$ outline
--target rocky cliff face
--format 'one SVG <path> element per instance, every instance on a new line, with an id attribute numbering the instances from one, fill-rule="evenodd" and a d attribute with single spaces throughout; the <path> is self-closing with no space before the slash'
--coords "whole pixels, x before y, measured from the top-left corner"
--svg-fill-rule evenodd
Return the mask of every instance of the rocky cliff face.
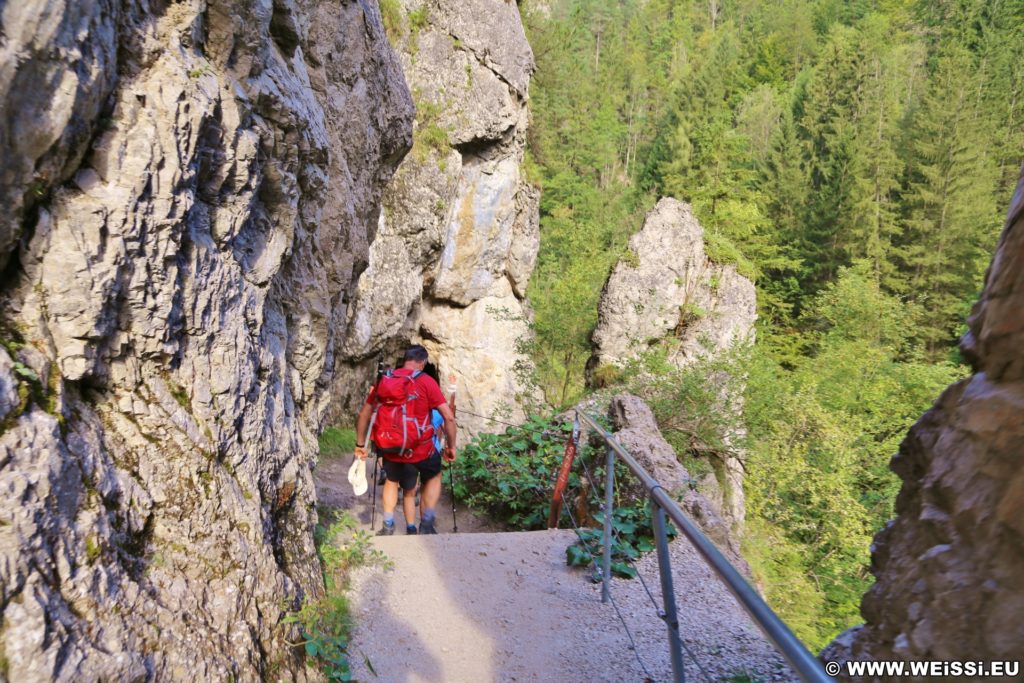
<path id="1" fill-rule="evenodd" d="M 588 377 L 592 383 L 600 383 L 605 368 L 620 366 L 658 344 L 665 345 L 669 349 L 668 361 L 681 369 L 704 357 L 712 357 L 730 348 L 734 343 L 751 340 L 756 316 L 756 292 L 752 282 L 737 272 L 735 266 L 715 264 L 705 253 L 704 232 L 688 204 L 672 198 L 662 198 L 646 217 L 642 229 L 629 240 L 629 255 L 615 266 L 602 294 L 599 306 L 599 320 L 593 335 L 594 353 L 588 363 Z M 741 453 L 712 463 L 717 473 L 703 478 L 700 483 L 701 492 L 711 500 L 737 536 L 741 534 L 745 515 Z"/>
<path id="2" fill-rule="evenodd" d="M 652 411 L 640 398 L 627 394 L 613 396 L 609 405 L 609 415 L 616 438 L 648 473 L 679 501 L 681 507 L 701 529 L 728 557 L 733 564 L 750 576 L 750 568 L 741 555 L 738 540 L 721 514 L 723 509 L 720 491 L 717 500 L 698 490 L 698 484 L 679 461 L 673 448 L 662 436 Z M 619 494 L 636 501 L 644 499 L 647 495 L 635 477 L 628 477 L 618 484 Z"/>
<path id="3" fill-rule="evenodd" d="M 423 342 L 438 365 L 447 392 L 447 376 L 454 375 L 459 389 L 460 427 L 463 437 L 481 431 L 493 431 L 495 425 L 467 413 L 515 419 L 523 415 L 518 399 L 528 392 L 515 371 L 527 362 L 516 343 L 528 335 L 525 290 L 539 249 L 538 192 L 523 179 L 520 165 L 524 154 L 529 80 L 535 65 L 515 5 L 502 0 L 403 0 L 391 32 L 400 49 L 404 69 L 418 106 L 413 148 L 387 191 L 377 233 L 349 315 L 350 333 L 343 348 L 345 357 L 335 385 L 335 417 L 349 422 L 366 394 L 377 354 L 383 353 L 389 365 L 408 342 Z"/>
<path id="4" fill-rule="evenodd" d="M 591 373 L 603 365 L 620 365 L 649 349 L 653 343 L 670 338 L 677 341 L 668 360 L 679 367 L 685 367 L 698 357 L 716 353 L 751 335 L 756 317 L 756 295 L 753 283 L 738 273 L 733 265 L 717 265 L 707 257 L 704 244 L 704 232 L 688 204 L 671 198 L 662 198 L 646 216 L 642 229 L 629 240 L 629 256 L 619 261 L 606 284 L 599 305 L 599 321 L 593 334 L 594 354 L 589 363 Z"/>
<path id="5" fill-rule="evenodd" d="M 311 534 L 316 517 L 310 469 L 316 455 L 316 435 L 355 279 L 368 261 L 368 236 L 378 218 L 381 192 L 411 141 L 412 102 L 374 3 L 351 0 L 32 1 L 3 4 L 0 50 L 0 195 L 7 210 L 0 219 L 0 572 L 0 670 L 13 680 L 253 680 L 270 676 L 301 680 L 309 675 L 281 617 L 323 587 Z"/>
<path id="6" fill-rule="evenodd" d="M 866 624 L 842 635 L 827 651 L 830 659 L 1003 661 L 1020 659 L 1024 646 L 1024 416 L 1024 176 L 1011 203 L 1007 223 L 986 278 L 980 301 L 974 307 L 960 348 L 974 370 L 972 376 L 949 387 L 933 407 L 911 428 L 891 466 L 904 482 L 896 504 L 897 518 L 875 537 L 871 569 L 877 580 L 861 602 Z"/>

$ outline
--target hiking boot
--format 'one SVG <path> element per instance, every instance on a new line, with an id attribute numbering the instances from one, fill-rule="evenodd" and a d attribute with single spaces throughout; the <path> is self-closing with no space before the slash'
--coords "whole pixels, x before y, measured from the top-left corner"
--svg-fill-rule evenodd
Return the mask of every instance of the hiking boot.
<path id="1" fill-rule="evenodd" d="M 395 532 L 395 524 L 387 525 L 389 524 L 385 524 L 378 530 L 377 535 L 380 536 L 392 536 Z"/>
<path id="2" fill-rule="evenodd" d="M 420 528 L 420 534 L 437 534 L 434 522 L 432 521 L 428 522 L 424 521 L 421 521 Z"/>
<path id="3" fill-rule="evenodd" d="M 418 534 L 417 527 L 414 525 L 407 525 L 406 528 L 406 534 L 409 535 L 416 535 Z"/>

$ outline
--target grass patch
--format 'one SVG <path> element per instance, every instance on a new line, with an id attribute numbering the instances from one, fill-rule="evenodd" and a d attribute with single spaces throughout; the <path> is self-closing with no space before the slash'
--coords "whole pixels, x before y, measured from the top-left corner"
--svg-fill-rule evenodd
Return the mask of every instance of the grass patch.
<path id="1" fill-rule="evenodd" d="M 346 593 L 350 582 L 349 573 L 356 567 L 372 564 L 388 565 L 388 560 L 382 552 L 371 547 L 371 537 L 367 532 L 356 530 L 356 519 L 341 511 L 339 519 L 326 528 L 318 527 L 316 531 L 317 544 L 326 590 L 324 598 L 305 602 L 300 610 L 285 618 L 285 623 L 299 624 L 303 640 L 301 644 L 306 654 L 329 681 L 351 681 L 351 669 L 347 650 L 353 624 L 350 606 Z"/>
<path id="2" fill-rule="evenodd" d="M 591 375 L 591 385 L 595 388 L 602 388 L 614 385 L 620 381 L 622 377 L 622 369 L 612 364 L 599 364 L 593 371 Z"/>
<path id="3" fill-rule="evenodd" d="M 418 38 L 421 31 L 428 26 L 429 20 L 428 8 L 424 5 L 408 14 L 409 26 L 409 52 L 414 57 L 418 52 Z"/>
<path id="4" fill-rule="evenodd" d="M 323 431 L 318 440 L 321 457 L 336 457 L 342 455 L 353 453 L 356 443 L 356 437 L 355 430 L 350 428 L 334 427 L 327 427 Z"/>
<path id="5" fill-rule="evenodd" d="M 386 34 L 393 45 L 401 38 L 403 32 L 402 9 L 399 0 L 379 0 L 379 5 Z"/>
<path id="6" fill-rule="evenodd" d="M 191 402 L 189 394 L 187 390 L 168 376 L 165 376 L 166 384 L 170 393 L 176 402 L 187 412 L 191 415 Z"/>
<path id="7" fill-rule="evenodd" d="M 443 159 L 449 150 L 449 131 L 440 125 L 439 121 L 442 110 L 442 106 L 421 96 L 420 92 L 416 90 L 413 94 L 416 107 L 416 124 L 413 135 L 413 146 L 411 152 L 417 162 L 424 163 L 428 158 L 430 149 L 436 152 L 439 157 Z"/>
<path id="8" fill-rule="evenodd" d="M 731 264 L 735 266 L 739 274 L 753 281 L 757 279 L 758 274 L 756 266 L 744 256 L 734 242 L 724 235 L 707 229 L 704 236 L 705 242 L 705 251 L 708 259 L 717 264 L 722 265 Z"/>

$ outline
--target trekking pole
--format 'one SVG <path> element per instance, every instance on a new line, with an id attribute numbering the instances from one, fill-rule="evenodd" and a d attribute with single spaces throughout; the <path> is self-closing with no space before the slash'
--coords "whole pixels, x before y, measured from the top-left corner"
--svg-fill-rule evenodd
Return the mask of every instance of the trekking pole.
<path id="1" fill-rule="evenodd" d="M 371 532 L 374 530 L 376 502 L 376 492 L 378 484 L 377 481 L 377 474 L 379 459 L 374 451 L 373 455 L 374 457 L 373 480 L 373 489 L 371 507 Z"/>
<path id="2" fill-rule="evenodd" d="M 451 497 L 452 501 L 453 529 L 453 533 L 457 533 L 456 504 L 456 499 L 454 477 L 454 462 L 448 464 L 450 480 Z M 456 411 L 456 395 L 457 387 L 456 376 L 451 373 L 448 377 L 450 396 L 449 402 L 454 416 Z"/>
<path id="3" fill-rule="evenodd" d="M 366 444 L 369 448 L 370 454 L 374 457 L 373 480 L 373 487 L 371 507 L 371 533 L 374 529 L 375 521 L 376 499 L 376 492 L 378 485 L 378 474 L 379 456 L 372 441 L 373 428 L 376 416 L 376 409 L 374 409 L 369 422 L 366 434 Z M 374 389 L 378 386 L 381 378 L 384 373 L 384 366 L 383 355 L 379 355 L 377 363 L 376 380 L 375 378 Z"/>

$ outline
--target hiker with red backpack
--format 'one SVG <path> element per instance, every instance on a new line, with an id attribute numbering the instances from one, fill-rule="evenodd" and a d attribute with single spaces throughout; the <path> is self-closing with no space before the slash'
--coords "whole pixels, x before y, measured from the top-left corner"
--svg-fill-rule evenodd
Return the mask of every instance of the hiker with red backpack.
<path id="1" fill-rule="evenodd" d="M 403 490 L 403 508 L 407 522 L 407 533 L 435 534 L 435 508 L 440 497 L 442 460 L 453 463 L 456 456 L 456 432 L 455 417 L 435 380 L 423 372 L 428 360 L 428 353 L 422 345 L 412 345 L 405 351 L 402 367 L 382 374 L 368 396 L 357 417 L 355 456 L 363 461 L 367 456 L 367 435 L 382 458 L 386 479 L 383 490 L 384 524 L 378 533 L 382 535 L 394 534 L 394 511 L 397 504 L 399 485 Z M 431 419 L 431 411 L 436 409 L 443 419 L 446 444 L 440 452 L 435 446 L 435 428 Z M 417 477 L 421 485 L 421 518 L 418 533 L 415 524 L 415 495 Z"/>

